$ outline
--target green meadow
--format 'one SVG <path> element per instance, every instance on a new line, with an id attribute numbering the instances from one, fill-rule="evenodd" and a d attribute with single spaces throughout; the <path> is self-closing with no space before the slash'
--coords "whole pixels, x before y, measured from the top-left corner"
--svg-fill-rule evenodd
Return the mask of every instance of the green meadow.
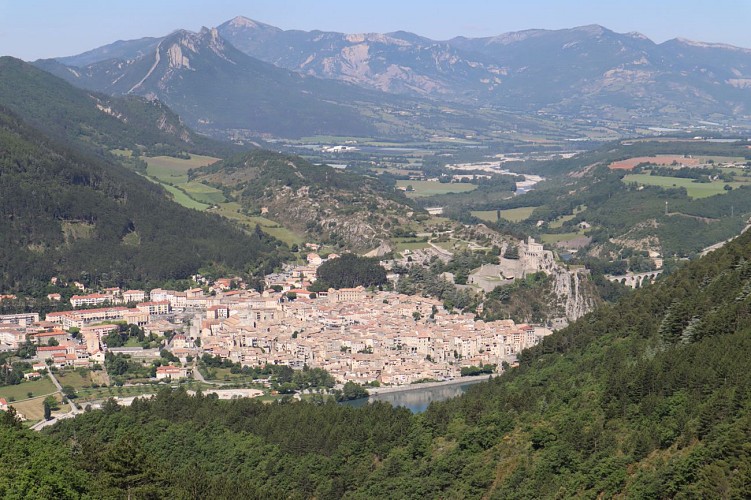
<path id="1" fill-rule="evenodd" d="M 671 188 L 684 187 L 689 197 L 694 198 L 704 198 L 725 193 L 724 185 L 728 184 L 735 189 L 744 184 L 739 182 L 726 183 L 722 181 L 715 181 L 707 183 L 697 183 L 692 179 L 651 175 L 645 174 L 633 174 L 624 176 L 623 183 L 635 183 L 643 185 L 647 185 L 656 186 L 664 188 Z"/>

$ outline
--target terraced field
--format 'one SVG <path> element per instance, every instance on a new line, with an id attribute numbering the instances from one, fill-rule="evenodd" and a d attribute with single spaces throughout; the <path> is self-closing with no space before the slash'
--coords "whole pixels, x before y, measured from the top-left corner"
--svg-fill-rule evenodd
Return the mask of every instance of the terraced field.
<path id="1" fill-rule="evenodd" d="M 186 207 L 198 210 L 209 210 L 239 223 L 249 230 L 253 230 L 258 224 L 264 232 L 288 244 L 300 244 L 304 241 L 300 236 L 287 229 L 275 222 L 265 218 L 249 216 L 242 213 L 239 203 L 227 201 L 221 190 L 201 183 L 188 180 L 188 173 L 190 169 L 212 164 L 220 159 L 206 156 L 192 155 L 190 159 L 183 159 L 160 156 L 146 159 L 148 166 L 146 174 L 150 180 L 160 183 L 164 188 L 172 194 L 175 201 Z"/>

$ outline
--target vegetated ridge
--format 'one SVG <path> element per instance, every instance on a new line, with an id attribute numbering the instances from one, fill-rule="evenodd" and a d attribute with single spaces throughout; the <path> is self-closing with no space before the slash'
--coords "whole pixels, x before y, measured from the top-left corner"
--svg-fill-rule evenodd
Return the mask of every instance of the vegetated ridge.
<path id="1" fill-rule="evenodd" d="M 249 214 L 261 214 L 313 239 L 356 251 L 375 248 L 389 239 L 395 229 L 408 223 L 412 215 L 428 215 L 423 211 L 414 207 L 411 201 L 398 191 L 377 179 L 348 172 L 325 165 L 315 165 L 297 156 L 285 155 L 263 150 L 254 150 L 248 153 L 192 171 L 191 178 L 222 189 L 229 196 L 237 199 Z"/>
<path id="2" fill-rule="evenodd" d="M 132 95 L 123 97 L 112 97 L 105 94 L 79 89 L 61 79 L 20 60 L 3 56 L 0 60 L 0 104 L 11 110 L 32 126 L 61 142 L 72 143 L 99 155 L 105 155 L 112 149 L 131 150 L 137 154 L 151 155 L 176 155 L 188 152 L 218 156 L 229 156 L 240 149 L 230 144 L 219 142 L 198 134 L 186 126 L 174 112 L 161 102 Z"/>
<path id="3" fill-rule="evenodd" d="M 0 107 L 0 235 L 0 291 L 33 293 L 55 276 L 108 286 L 136 285 L 188 277 L 202 267 L 215 265 L 239 271 L 254 272 L 271 268 L 285 255 L 278 243 L 257 232 L 248 236 L 221 218 L 181 207 L 167 198 L 163 189 L 111 160 L 93 156 L 84 149 L 64 146 L 28 125 L 8 109 Z"/>

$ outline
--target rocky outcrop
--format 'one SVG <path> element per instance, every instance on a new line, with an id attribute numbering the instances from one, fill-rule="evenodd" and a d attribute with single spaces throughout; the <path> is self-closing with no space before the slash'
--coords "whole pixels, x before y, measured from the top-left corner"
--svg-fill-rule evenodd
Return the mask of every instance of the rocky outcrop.
<path id="1" fill-rule="evenodd" d="M 588 273 L 583 270 L 567 270 L 557 265 L 556 268 L 551 275 L 553 279 L 552 282 L 553 294 L 559 298 L 559 307 L 563 315 L 559 318 L 555 318 L 559 323 L 564 319 L 569 322 L 575 320 L 593 310 L 596 304 L 595 297 L 592 286 L 589 282 L 588 277 Z"/>
<path id="2" fill-rule="evenodd" d="M 593 285 L 589 282 L 589 273 L 584 269 L 571 270 L 556 261 L 553 252 L 543 249 L 542 245 L 530 238 L 526 243 L 517 243 L 519 258 L 515 259 L 500 257 L 498 265 L 485 265 L 471 273 L 468 279 L 468 283 L 480 287 L 486 294 L 498 286 L 508 285 L 533 273 L 542 272 L 551 278 L 544 293 L 533 299 L 541 303 L 539 309 L 546 311 L 547 320 L 556 328 L 560 328 L 593 310 L 597 302 L 597 295 Z M 502 255 L 506 253 L 509 243 L 505 243 L 502 248 Z"/>

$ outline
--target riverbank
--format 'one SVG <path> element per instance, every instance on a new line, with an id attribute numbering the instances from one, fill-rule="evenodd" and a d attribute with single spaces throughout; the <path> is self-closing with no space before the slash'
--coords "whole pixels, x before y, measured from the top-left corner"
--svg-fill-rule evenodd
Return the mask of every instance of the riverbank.
<path id="1" fill-rule="evenodd" d="M 440 382 L 429 382 L 417 384 L 394 386 L 372 388 L 368 386 L 367 390 L 371 396 L 417 390 L 439 387 L 472 383 L 485 381 L 491 378 L 492 374 L 488 375 L 469 376 Z"/>

